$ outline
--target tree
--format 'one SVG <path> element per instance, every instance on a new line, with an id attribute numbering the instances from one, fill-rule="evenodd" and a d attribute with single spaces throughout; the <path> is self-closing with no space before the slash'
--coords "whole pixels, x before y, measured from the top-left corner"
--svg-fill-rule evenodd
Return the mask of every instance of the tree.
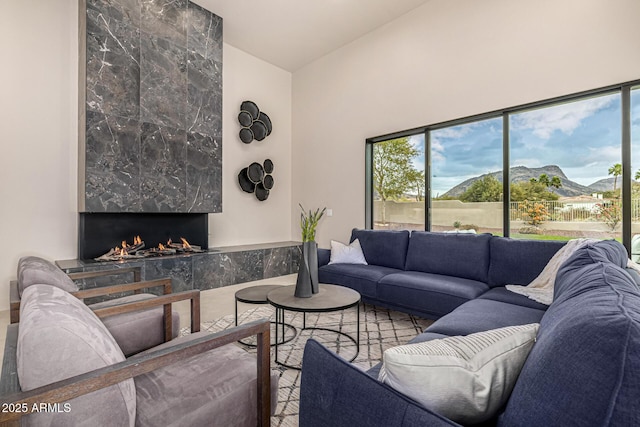
<path id="1" fill-rule="evenodd" d="M 386 224 L 385 212 L 387 200 L 401 197 L 412 186 L 412 178 L 415 182 L 415 175 L 416 171 L 412 164 L 412 160 L 419 154 L 418 150 L 409 143 L 408 137 L 405 137 L 377 143 L 374 145 L 373 162 L 373 187 L 378 196 L 382 201 L 382 221 Z"/>
<path id="2" fill-rule="evenodd" d="M 636 173 L 634 178 L 637 182 L 638 181 L 640 180 L 640 170 L 636 171 Z"/>
<path id="3" fill-rule="evenodd" d="M 409 177 L 408 177 L 410 184 L 410 189 L 415 190 L 416 194 L 416 201 L 419 202 L 424 200 L 425 188 L 425 176 L 424 171 L 419 171 L 414 169 L 409 172 Z"/>
<path id="4" fill-rule="evenodd" d="M 464 202 L 497 202 L 501 200 L 502 196 L 503 187 L 501 182 L 491 175 L 485 175 L 485 176 L 473 182 L 469 188 L 460 196 L 460 200 Z"/>
<path id="5" fill-rule="evenodd" d="M 617 192 L 616 191 L 617 185 L 617 177 L 621 175 L 622 173 L 622 165 L 619 163 L 617 163 L 608 169 L 608 174 L 614 176 L 614 186 L 613 193 Z"/>

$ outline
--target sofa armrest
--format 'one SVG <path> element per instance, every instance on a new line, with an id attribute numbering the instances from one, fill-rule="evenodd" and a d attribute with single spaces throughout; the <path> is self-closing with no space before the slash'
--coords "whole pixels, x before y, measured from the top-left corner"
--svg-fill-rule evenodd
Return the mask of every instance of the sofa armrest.
<path id="1" fill-rule="evenodd" d="M 160 306 L 164 306 L 164 320 L 165 342 L 172 340 L 172 303 L 185 300 L 190 300 L 191 304 L 191 323 L 190 321 L 191 332 L 200 332 L 200 290 L 191 290 L 168 295 L 164 295 L 144 300 L 92 310 L 100 318 L 125 313 L 148 309 Z"/>
<path id="2" fill-rule="evenodd" d="M 0 425 L 18 425 L 21 417 L 30 413 L 37 404 L 44 402 L 49 404 L 60 403 L 118 383 L 124 380 L 138 376 L 202 353 L 257 334 L 257 392 L 258 426 L 266 426 L 270 425 L 270 325 L 268 320 L 263 319 L 203 337 L 171 347 L 150 352 L 144 355 L 132 357 L 122 362 L 25 392 L 18 391 L 0 396 L 0 406 L 26 408 L 26 412 L 0 412 Z M 5 369 L 4 365 L 0 384 L 0 390 L 7 391 L 4 382 L 11 379 L 11 374 L 17 373 L 17 366 Z M 15 342 L 6 341 L 5 347 L 16 346 Z M 20 325 L 9 325 L 16 328 Z"/>
<path id="3" fill-rule="evenodd" d="M 300 410 L 299 421 L 301 427 L 321 427 L 328 426 L 337 427 L 378 426 L 382 427 L 395 426 L 456 426 L 459 425 L 437 414 L 432 412 L 386 385 L 376 380 L 327 349 L 311 338 L 307 343 L 304 351 L 300 395 Z"/>
<path id="4" fill-rule="evenodd" d="M 320 267 L 328 264 L 330 260 L 330 256 L 331 252 L 330 249 L 326 249 L 318 248 L 318 267 Z"/>

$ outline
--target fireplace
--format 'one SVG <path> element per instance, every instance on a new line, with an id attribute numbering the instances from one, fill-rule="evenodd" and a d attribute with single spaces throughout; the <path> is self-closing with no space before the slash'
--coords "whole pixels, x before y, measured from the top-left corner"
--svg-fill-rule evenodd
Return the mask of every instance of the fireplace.
<path id="1" fill-rule="evenodd" d="M 78 257 L 82 260 L 94 259 L 103 255 L 111 249 L 121 245 L 123 241 L 132 243 L 135 236 L 140 236 L 145 243 L 145 247 L 150 248 L 166 243 L 170 239 L 175 242 L 180 242 L 182 238 L 186 239 L 190 244 L 199 246 L 203 250 L 208 249 L 208 213 L 79 213 L 79 228 Z"/>

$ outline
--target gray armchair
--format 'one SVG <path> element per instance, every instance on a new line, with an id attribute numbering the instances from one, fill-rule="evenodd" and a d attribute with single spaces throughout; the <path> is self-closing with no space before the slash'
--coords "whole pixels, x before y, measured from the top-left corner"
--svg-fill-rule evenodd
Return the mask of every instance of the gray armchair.
<path id="1" fill-rule="evenodd" d="M 278 377 L 270 375 L 269 320 L 258 321 L 216 334 L 197 333 L 182 337 L 126 359 L 114 339 L 99 318 L 100 312 L 91 310 L 78 299 L 62 289 L 47 285 L 33 285 L 23 291 L 20 323 L 9 325 L 0 384 L 0 405 L 11 410 L 0 412 L 0 423 L 45 426 L 57 425 L 76 426 L 216 426 L 268 426 L 276 402 Z M 232 343 L 256 334 L 258 341 L 257 359 Z M 119 311 L 140 310 L 134 303 L 121 305 Z M 151 305 L 152 300 L 141 302 Z"/>
<path id="2" fill-rule="evenodd" d="M 172 339 L 179 335 L 180 325 L 179 314 L 172 310 L 170 302 L 164 305 L 152 304 L 152 308 L 144 308 L 138 311 L 120 312 L 115 307 L 124 304 L 158 298 L 152 293 L 141 293 L 143 289 L 161 288 L 164 296 L 172 294 L 171 279 L 167 278 L 149 281 L 140 281 L 140 269 L 135 267 L 89 272 L 66 274 L 52 263 L 45 259 L 33 256 L 20 258 L 18 265 L 17 274 L 18 280 L 10 283 L 10 313 L 11 323 L 19 323 L 21 298 L 25 289 L 35 284 L 46 284 L 65 290 L 81 300 L 112 295 L 120 295 L 133 292 L 133 294 L 110 299 L 89 305 L 91 309 L 110 313 L 103 318 L 104 323 L 116 340 L 125 355 L 129 356 Z M 133 273 L 134 282 L 130 283 L 80 290 L 74 280 L 121 274 Z M 103 311 L 111 307 L 110 311 Z"/>

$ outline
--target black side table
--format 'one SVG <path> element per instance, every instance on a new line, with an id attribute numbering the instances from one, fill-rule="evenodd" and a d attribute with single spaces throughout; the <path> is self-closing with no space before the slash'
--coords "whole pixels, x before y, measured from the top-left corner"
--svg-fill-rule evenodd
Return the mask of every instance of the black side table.
<path id="1" fill-rule="evenodd" d="M 269 303 L 267 296 L 270 292 L 283 286 L 280 285 L 259 285 L 245 288 L 240 290 L 235 293 L 235 326 L 238 326 L 238 302 L 249 304 L 262 305 L 270 304 Z M 271 346 L 284 344 L 292 340 L 297 334 L 297 329 L 292 325 L 281 322 L 277 322 L 271 321 L 271 323 L 281 328 L 281 334 L 278 334 L 276 329 L 275 339 Z M 293 335 L 289 338 L 285 340 L 285 327 L 293 331 Z M 251 347 L 255 347 L 255 344 L 244 342 L 240 340 L 239 342 L 244 345 Z M 283 339 L 278 343 L 279 336 Z"/>
<path id="2" fill-rule="evenodd" d="M 268 295 L 268 302 L 276 308 L 276 329 L 275 362 L 280 365 L 292 369 L 301 370 L 301 366 L 295 366 L 279 361 L 278 346 L 282 344 L 278 340 L 278 328 L 281 321 L 284 325 L 284 311 L 291 311 L 303 313 L 303 325 L 302 330 L 320 330 L 332 332 L 345 337 L 355 344 L 356 354 L 348 361 L 352 362 L 359 355 L 360 333 L 360 312 L 359 305 L 361 297 L 358 292 L 349 288 L 337 285 L 319 283 L 319 293 L 309 298 L 299 298 L 294 296 L 295 286 L 283 286 L 273 290 Z M 345 310 L 355 306 L 357 315 L 356 320 L 356 333 L 355 337 L 339 330 L 320 327 L 306 327 L 306 313 L 325 313 Z"/>

